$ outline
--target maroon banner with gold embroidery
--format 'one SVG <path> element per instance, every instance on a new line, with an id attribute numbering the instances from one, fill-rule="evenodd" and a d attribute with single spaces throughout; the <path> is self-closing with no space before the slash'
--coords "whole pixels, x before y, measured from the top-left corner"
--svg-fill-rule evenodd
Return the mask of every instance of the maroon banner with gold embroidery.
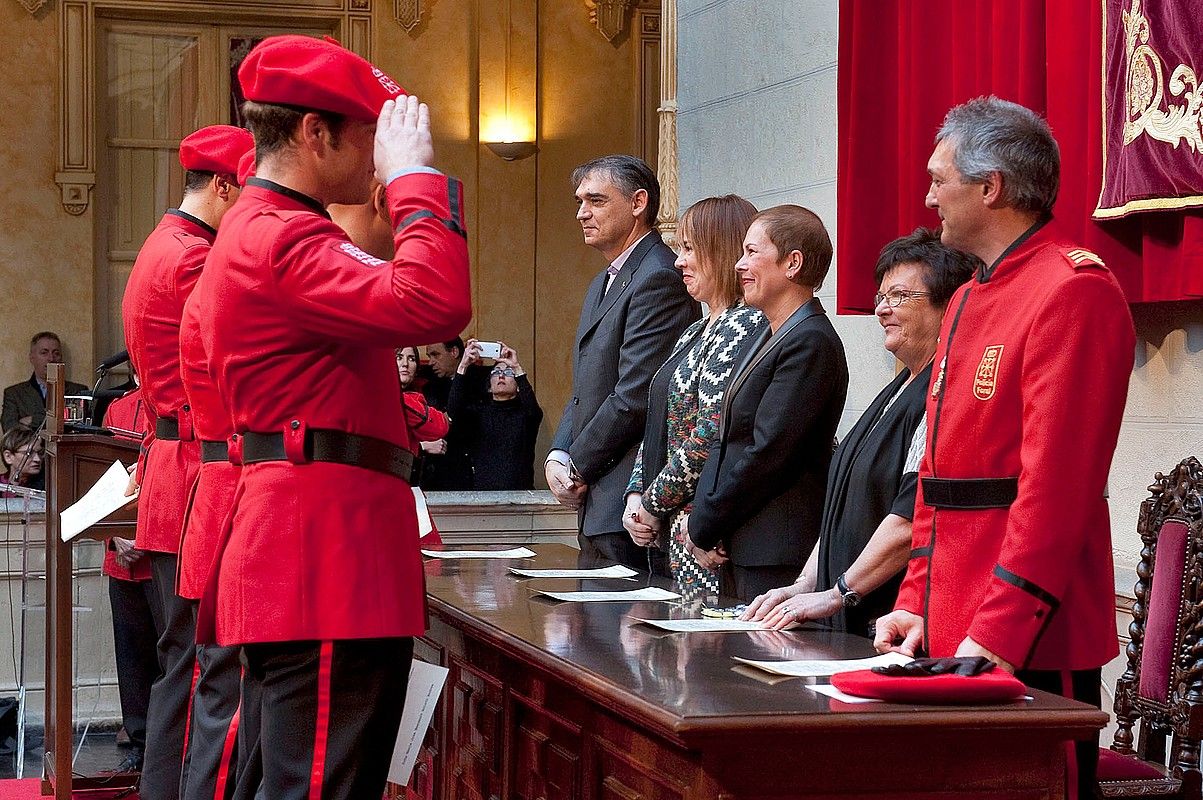
<path id="1" fill-rule="evenodd" d="M 1136 212 L 1203 207 L 1203 94 L 1199 83 L 1203 68 L 1203 17 L 1197 0 L 1103 0 L 1103 181 L 1094 219 L 1119 218 Z"/>

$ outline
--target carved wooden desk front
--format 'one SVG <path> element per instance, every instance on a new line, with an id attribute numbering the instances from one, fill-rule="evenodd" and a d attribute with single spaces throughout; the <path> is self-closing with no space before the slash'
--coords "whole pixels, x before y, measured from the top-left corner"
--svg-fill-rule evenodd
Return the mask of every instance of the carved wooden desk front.
<path id="1" fill-rule="evenodd" d="M 937 707 L 841 703 L 807 689 L 803 678 L 771 685 L 734 671 L 733 654 L 754 659 L 846 658 L 872 655 L 868 640 L 822 631 L 658 635 L 630 617 L 697 616 L 697 610 L 666 603 L 561 603 L 532 595 L 531 587 L 632 589 L 646 582 L 618 581 L 521 580 L 508 573 L 509 566 L 574 567 L 577 552 L 562 545 L 537 545 L 538 558 L 524 561 L 427 561 L 430 631 L 416 646 L 416 656 L 451 669 L 443 697 L 411 786 L 392 790 L 396 797 L 501 799 L 778 798 L 939 798 L 1060 798 L 1065 741 L 1091 735 L 1107 722 L 1098 709 L 1035 691 L 1033 701 L 990 707 Z"/>

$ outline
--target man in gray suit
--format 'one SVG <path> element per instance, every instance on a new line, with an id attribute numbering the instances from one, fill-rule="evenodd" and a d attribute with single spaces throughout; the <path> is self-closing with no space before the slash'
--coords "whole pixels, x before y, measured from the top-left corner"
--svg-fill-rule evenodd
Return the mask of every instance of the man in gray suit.
<path id="1" fill-rule="evenodd" d="M 28 380 L 5 388 L 3 392 L 3 407 L 0 413 L 0 425 L 6 432 L 19 425 L 37 429 L 45 414 L 45 404 L 47 388 L 46 377 L 48 363 L 62 362 L 61 339 L 52 331 L 42 331 L 33 336 L 30 343 L 29 360 L 34 370 Z M 90 394 L 91 390 L 87 386 L 69 381 L 64 385 L 64 394 L 69 395 Z"/>
<path id="2" fill-rule="evenodd" d="M 624 155 L 611 155 L 591 161 L 575 169 L 572 178 L 585 243 L 603 254 L 610 265 L 593 280 L 585 296 L 575 340 L 572 395 L 561 418 L 545 468 L 548 485 L 560 503 L 577 510 L 582 567 L 614 562 L 665 573 L 665 554 L 637 547 L 623 528 L 624 495 L 645 426 L 648 387 L 655 372 L 668 357 L 677 338 L 700 314 L 700 308 L 689 296 L 674 265 L 675 256 L 653 228 L 658 213 L 660 189 L 654 173 L 641 159 Z"/>

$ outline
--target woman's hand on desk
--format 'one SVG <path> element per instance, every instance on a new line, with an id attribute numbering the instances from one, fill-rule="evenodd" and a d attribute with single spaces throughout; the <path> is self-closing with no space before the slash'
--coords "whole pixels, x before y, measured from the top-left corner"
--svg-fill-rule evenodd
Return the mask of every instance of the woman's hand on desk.
<path id="1" fill-rule="evenodd" d="M 913 658 L 918 647 L 922 644 L 923 628 L 923 618 L 906 610 L 896 610 L 877 620 L 874 647 L 879 653 L 896 652 Z"/>
<path id="2" fill-rule="evenodd" d="M 806 591 L 805 584 L 795 583 L 788 586 L 776 588 L 757 597 L 739 619 L 746 621 L 760 621 L 772 629 L 780 630 L 790 625 L 831 616 L 842 607 L 842 599 L 835 589 L 820 592 Z"/>

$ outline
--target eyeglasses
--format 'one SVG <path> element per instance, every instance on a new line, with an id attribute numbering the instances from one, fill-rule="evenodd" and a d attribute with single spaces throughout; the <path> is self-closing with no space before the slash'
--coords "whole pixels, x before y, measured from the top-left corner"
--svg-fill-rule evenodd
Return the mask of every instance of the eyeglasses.
<path id="1" fill-rule="evenodd" d="M 883 300 L 889 308 L 896 308 L 908 301 L 916 297 L 923 297 L 930 296 L 931 292 L 899 290 L 895 289 L 883 294 L 879 292 L 875 295 L 874 302 L 874 307 L 881 305 Z"/>
<path id="2" fill-rule="evenodd" d="M 505 368 L 495 368 L 491 370 L 491 376 L 497 376 L 516 377 L 515 370 L 507 367 Z"/>

